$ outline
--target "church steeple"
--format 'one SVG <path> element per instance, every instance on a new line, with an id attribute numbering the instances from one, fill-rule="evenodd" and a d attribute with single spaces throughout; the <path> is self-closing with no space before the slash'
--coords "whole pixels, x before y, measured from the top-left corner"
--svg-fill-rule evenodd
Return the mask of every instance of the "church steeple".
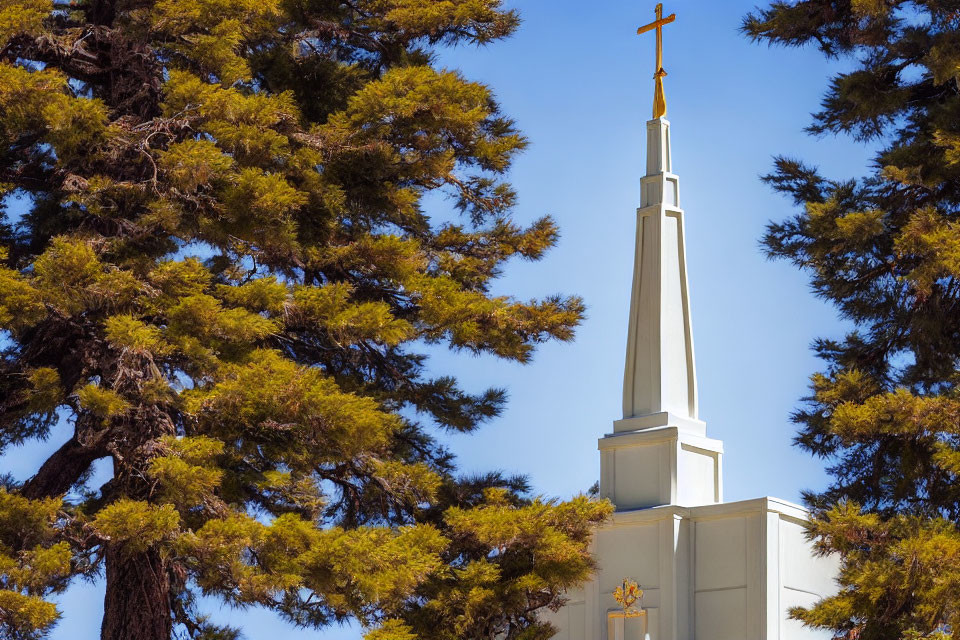
<path id="1" fill-rule="evenodd" d="M 672 171 L 670 124 L 666 119 L 666 102 L 663 90 L 662 28 L 676 19 L 675 13 L 664 19 L 662 4 L 657 4 L 655 21 L 638 29 L 638 35 L 656 29 L 656 57 L 654 118 L 647 122 L 646 173 L 641 182 L 641 202 L 637 212 L 636 243 L 623 394 L 623 422 L 639 417 L 656 426 L 670 423 L 670 416 L 683 421 L 696 421 L 698 417 L 698 400 L 686 268 L 683 216 L 680 206 L 679 179 Z M 626 431 L 641 428 L 635 420 Z"/>
<path id="2" fill-rule="evenodd" d="M 647 171 L 641 182 L 641 204 L 637 211 L 636 239 L 623 394 L 623 419 L 670 414 L 683 421 L 698 420 L 698 403 L 684 236 L 684 214 L 680 206 L 679 177 L 672 172 L 672 163 L 669 122 L 663 117 L 647 121 Z"/>

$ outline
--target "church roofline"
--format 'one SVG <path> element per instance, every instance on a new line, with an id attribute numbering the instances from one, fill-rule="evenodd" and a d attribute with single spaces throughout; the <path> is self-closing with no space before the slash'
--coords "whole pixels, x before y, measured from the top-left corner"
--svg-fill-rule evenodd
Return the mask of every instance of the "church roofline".
<path id="1" fill-rule="evenodd" d="M 800 521 L 809 521 L 809 511 L 800 505 L 775 497 L 768 496 L 759 498 L 690 507 L 675 505 L 666 505 L 640 509 L 620 511 L 615 512 L 612 519 L 604 528 L 656 522 L 669 519 L 688 519 L 696 521 L 733 517 L 740 515 L 755 513 L 776 513 Z"/>

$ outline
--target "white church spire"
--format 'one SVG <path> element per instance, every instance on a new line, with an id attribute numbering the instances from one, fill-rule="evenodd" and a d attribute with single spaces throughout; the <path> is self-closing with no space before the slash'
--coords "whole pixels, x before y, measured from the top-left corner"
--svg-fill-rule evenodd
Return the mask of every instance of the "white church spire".
<path id="1" fill-rule="evenodd" d="M 647 172 L 641 183 L 641 205 L 637 211 L 636 245 L 623 392 L 623 418 L 628 419 L 667 413 L 686 420 L 698 420 L 698 404 L 684 237 L 684 214 L 680 207 L 679 178 L 672 171 L 669 121 L 661 117 L 647 122 Z"/>

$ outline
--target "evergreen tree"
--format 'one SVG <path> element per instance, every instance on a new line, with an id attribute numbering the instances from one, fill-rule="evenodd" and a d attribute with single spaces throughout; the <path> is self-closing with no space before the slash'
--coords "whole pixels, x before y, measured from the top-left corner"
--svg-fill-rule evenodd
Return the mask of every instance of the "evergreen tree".
<path id="1" fill-rule="evenodd" d="M 562 603 L 564 589 L 589 576 L 589 531 L 609 513 L 609 505 L 583 497 L 560 503 L 530 497 L 523 480 L 497 474 L 464 479 L 436 437 L 438 430 L 470 432 L 502 410 L 505 391 L 466 392 L 449 376 L 429 377 L 425 344 L 526 363 L 539 342 L 570 339 L 584 308 L 575 296 L 523 301 L 491 293 L 491 284 L 511 258 L 537 260 L 556 242 L 557 228 L 548 217 L 522 227 L 510 217 L 515 195 L 503 175 L 526 142 L 486 87 L 434 64 L 436 46 L 490 43 L 515 31 L 519 16 L 488 0 L 0 0 L 0 179 L 6 216 L 0 228 L 0 449 L 45 439 L 59 420 L 68 423 L 73 435 L 23 483 L 7 477 L 0 489 L 0 636 L 12 639 L 42 638 L 59 616 L 49 598 L 81 576 L 105 577 L 104 640 L 236 637 L 236 631 L 211 625 L 198 608 L 199 595 L 214 596 L 235 607 L 266 607 L 307 628 L 356 618 L 379 640 L 426 638 L 548 638 L 552 630 L 536 613 Z M 428 217 L 420 203 L 433 191 L 449 196 L 449 220 Z M 92 463 L 111 460 L 113 477 L 102 486 L 90 486 Z"/>
<path id="2" fill-rule="evenodd" d="M 767 181 L 802 208 L 792 219 L 770 225 L 764 243 L 770 256 L 787 259 L 809 273 L 815 293 L 835 305 L 856 328 L 843 339 L 819 339 L 814 345 L 826 368 L 812 378 L 812 392 L 794 418 L 801 428 L 796 440 L 801 447 L 829 461 L 832 482 L 824 492 L 805 496 L 815 515 L 810 532 L 820 552 L 840 554 L 840 593 L 793 614 L 808 624 L 833 630 L 836 636 L 864 640 L 960 637 L 960 257 L 960 3 L 956 0 L 804 0 L 774 3 L 747 16 L 743 29 L 752 39 L 792 46 L 815 44 L 825 56 L 849 60 L 854 70 L 834 76 L 809 132 L 819 135 L 844 134 L 879 148 L 870 174 L 860 179 L 830 179 L 799 161 L 780 157 Z"/>

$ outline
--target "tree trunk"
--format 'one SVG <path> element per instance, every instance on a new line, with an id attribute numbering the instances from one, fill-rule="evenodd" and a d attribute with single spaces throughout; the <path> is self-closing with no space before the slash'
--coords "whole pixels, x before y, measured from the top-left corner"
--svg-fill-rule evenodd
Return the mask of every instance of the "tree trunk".
<path id="1" fill-rule="evenodd" d="M 101 632 L 101 640 L 170 640 L 172 632 L 172 621 L 169 576 L 166 563 L 156 549 L 150 549 L 145 552 L 134 554 L 128 554 L 112 545 L 107 547 L 105 558 L 106 566 L 106 593 L 104 603 L 104 614 Z"/>

